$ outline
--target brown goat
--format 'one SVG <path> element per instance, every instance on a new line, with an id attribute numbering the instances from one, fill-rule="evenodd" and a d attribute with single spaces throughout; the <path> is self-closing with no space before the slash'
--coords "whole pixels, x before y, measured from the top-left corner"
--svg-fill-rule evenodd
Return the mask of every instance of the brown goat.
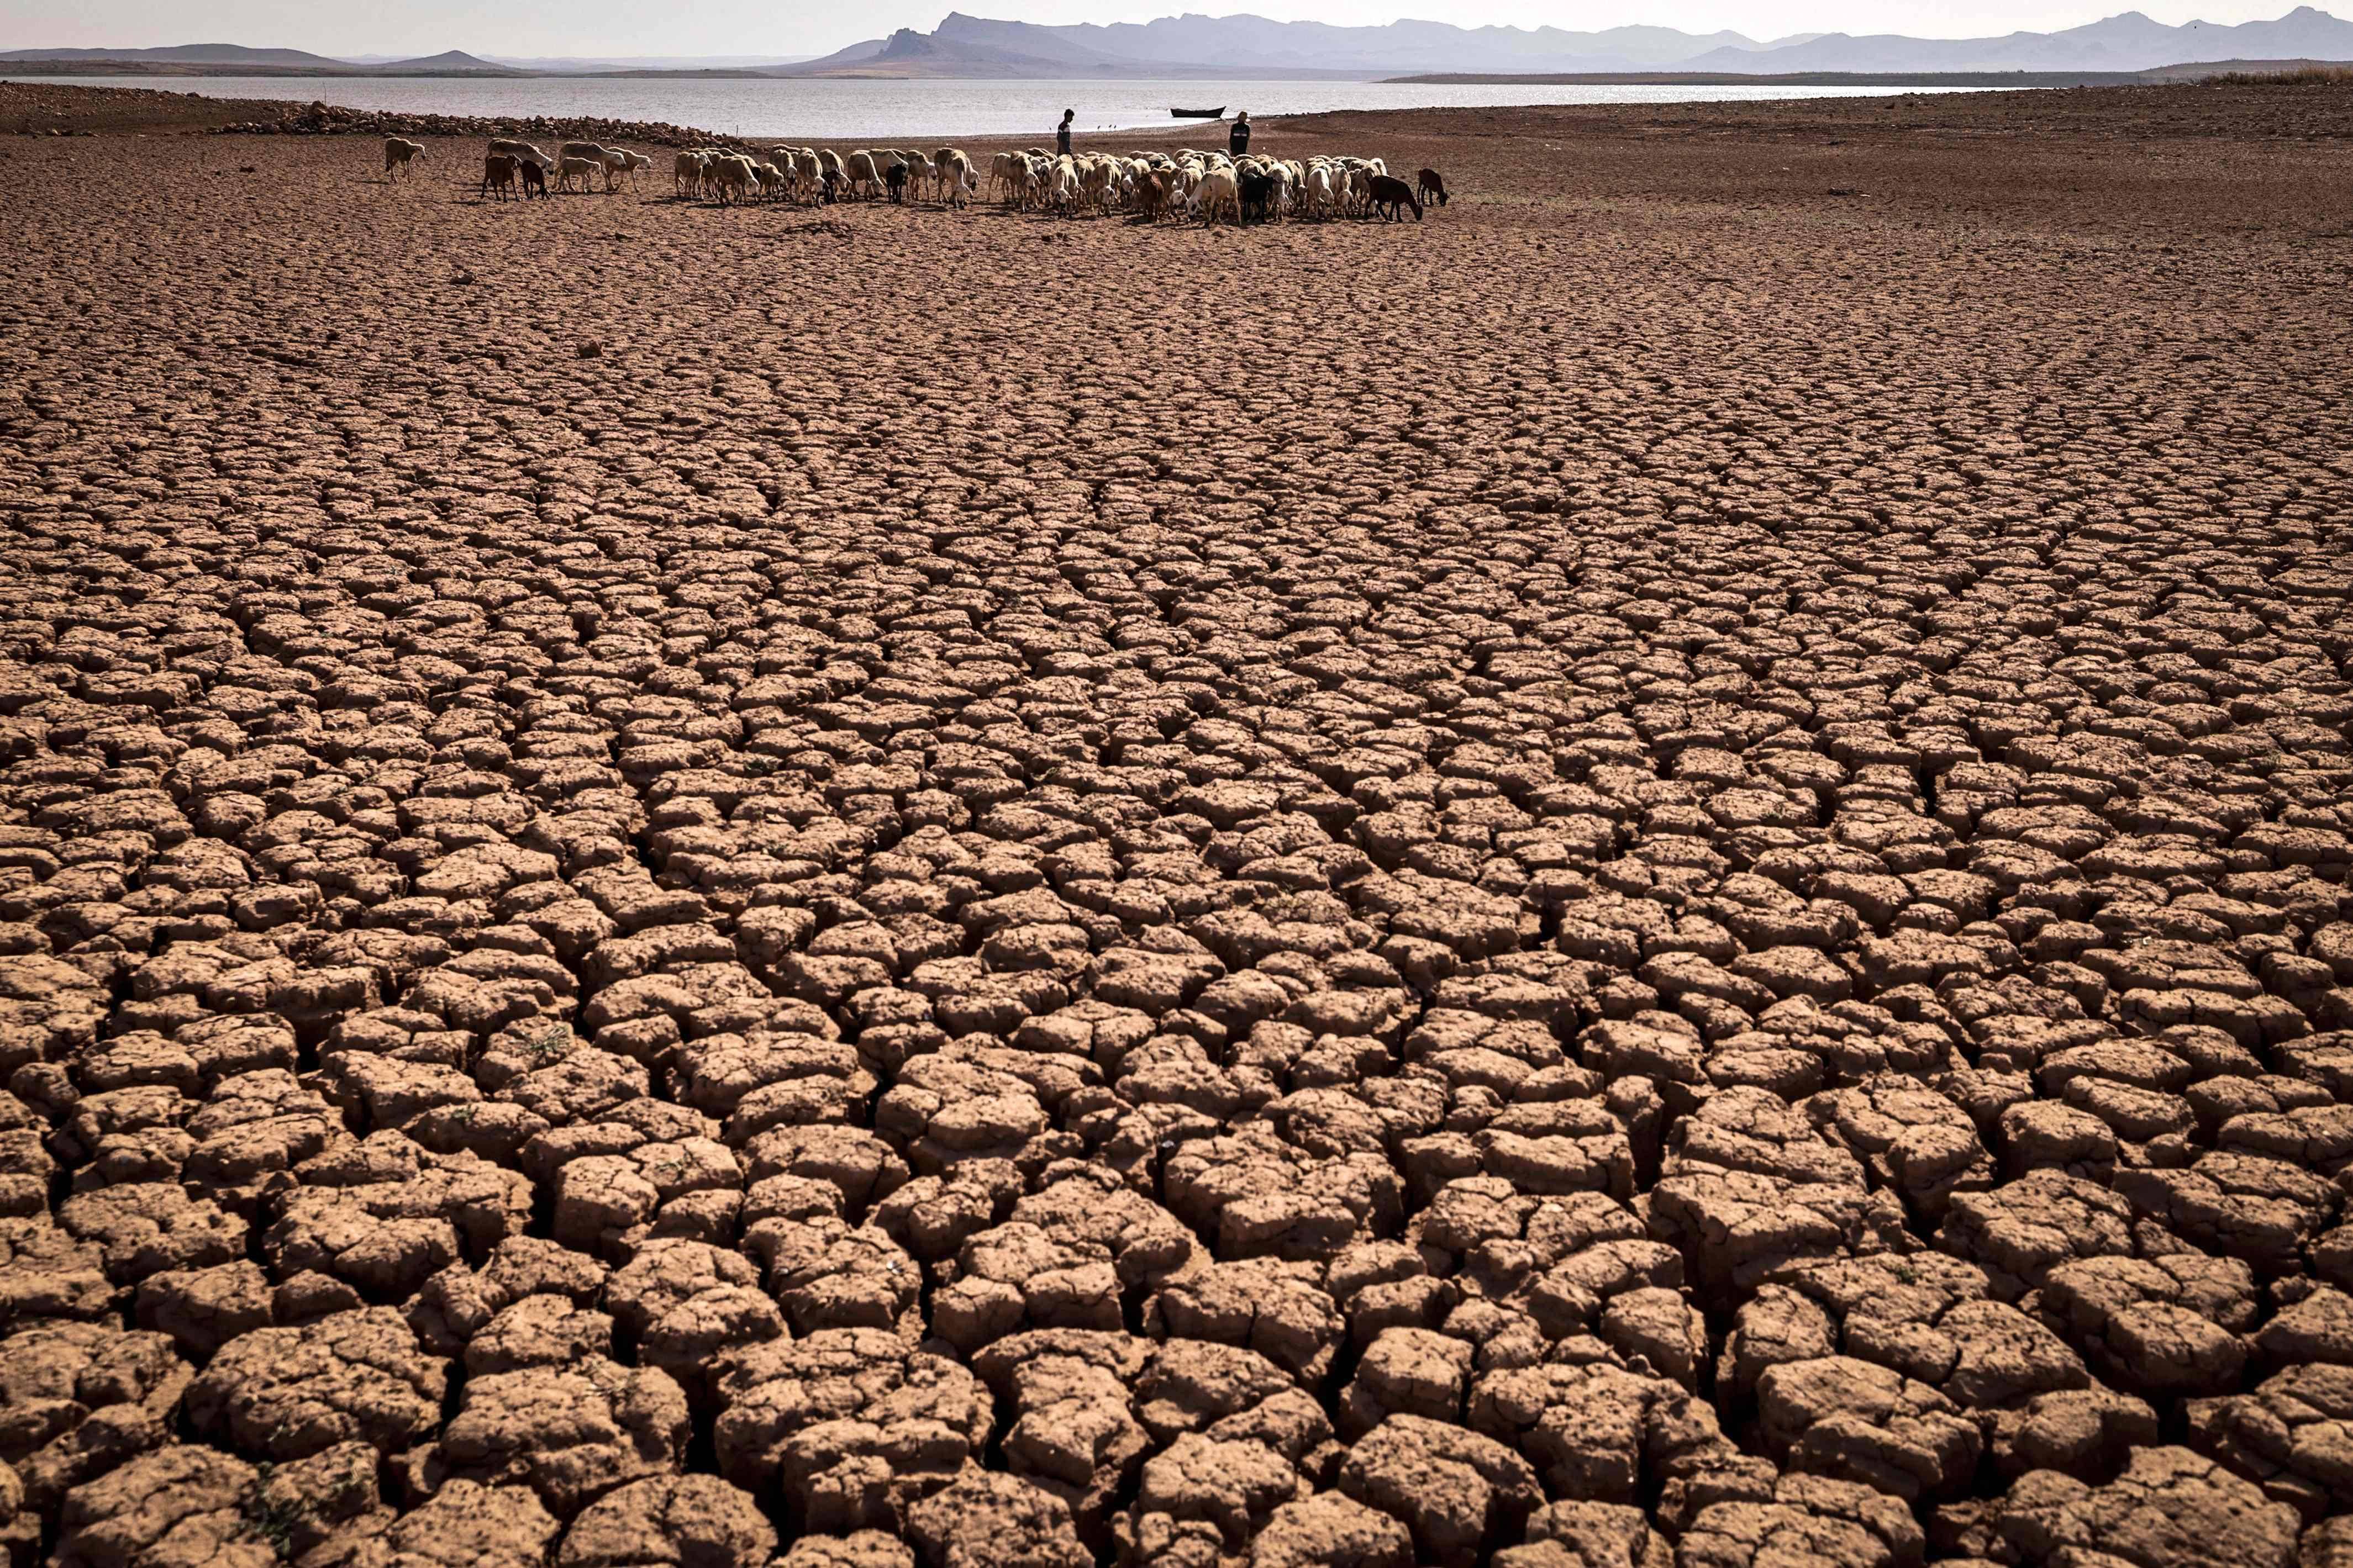
<path id="1" fill-rule="evenodd" d="M 1438 171 L 1430 168 L 1424 168 L 1419 171 L 1417 182 L 1417 195 L 1426 204 L 1433 203 L 1440 206 L 1447 205 L 1448 195 L 1442 177 Z"/>

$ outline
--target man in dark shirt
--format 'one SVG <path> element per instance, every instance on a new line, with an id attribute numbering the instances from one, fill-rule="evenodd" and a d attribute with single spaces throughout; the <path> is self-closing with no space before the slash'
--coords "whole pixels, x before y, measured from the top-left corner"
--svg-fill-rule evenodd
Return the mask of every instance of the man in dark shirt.
<path id="1" fill-rule="evenodd" d="M 1057 151 L 1059 154 L 1067 154 L 1071 153 L 1071 132 L 1075 110 L 1066 109 L 1063 118 L 1057 131 Z"/>
<path id="2" fill-rule="evenodd" d="M 1238 112 L 1229 134 L 1229 151 L 1232 156 L 1238 160 L 1247 153 L 1250 141 L 1250 130 L 1246 110 Z"/>

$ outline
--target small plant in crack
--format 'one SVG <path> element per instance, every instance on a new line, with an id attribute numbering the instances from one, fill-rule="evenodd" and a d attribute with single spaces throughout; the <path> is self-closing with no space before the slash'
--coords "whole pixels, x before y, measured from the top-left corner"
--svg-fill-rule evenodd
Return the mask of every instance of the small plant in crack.
<path id="1" fill-rule="evenodd" d="M 266 1543 L 280 1561 L 291 1561 L 293 1554 L 293 1534 L 301 1516 L 294 1500 L 273 1495 L 269 1488 L 275 1467 L 266 1462 L 258 1467 L 256 1485 L 242 1510 L 245 1531 Z"/>

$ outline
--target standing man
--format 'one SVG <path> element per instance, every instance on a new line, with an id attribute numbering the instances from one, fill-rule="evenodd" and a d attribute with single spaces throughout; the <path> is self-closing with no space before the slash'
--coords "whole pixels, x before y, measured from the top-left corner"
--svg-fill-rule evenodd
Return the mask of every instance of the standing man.
<path id="1" fill-rule="evenodd" d="M 1250 133 L 1250 129 L 1247 111 L 1238 111 L 1229 134 L 1229 153 L 1238 161 L 1247 153 Z"/>
<path id="2" fill-rule="evenodd" d="M 1075 109 L 1066 109 L 1061 121 L 1057 130 L 1057 153 L 1065 156 L 1071 153 L 1071 132 Z"/>

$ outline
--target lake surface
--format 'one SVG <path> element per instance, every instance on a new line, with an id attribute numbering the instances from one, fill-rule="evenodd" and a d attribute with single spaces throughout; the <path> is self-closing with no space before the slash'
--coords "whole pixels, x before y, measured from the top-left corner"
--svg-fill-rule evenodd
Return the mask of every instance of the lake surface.
<path id="1" fill-rule="evenodd" d="M 491 117 L 599 118 L 681 124 L 734 137 L 770 136 L 812 142 L 911 138 L 1050 135 L 1065 107 L 1077 109 L 1081 133 L 1171 124 L 1170 106 L 1245 109 L 1257 119 L 1333 110 L 1549 104 L 1738 101 L 1887 95 L 1945 89 L 1760 86 L 1410 84 L 1324 80 L 911 81 L 670 79 L 297 78 L 290 77 L 128 78 L 117 76 L 37 78 L 81 85 L 158 87 L 221 98 L 322 100 L 354 109 Z"/>

